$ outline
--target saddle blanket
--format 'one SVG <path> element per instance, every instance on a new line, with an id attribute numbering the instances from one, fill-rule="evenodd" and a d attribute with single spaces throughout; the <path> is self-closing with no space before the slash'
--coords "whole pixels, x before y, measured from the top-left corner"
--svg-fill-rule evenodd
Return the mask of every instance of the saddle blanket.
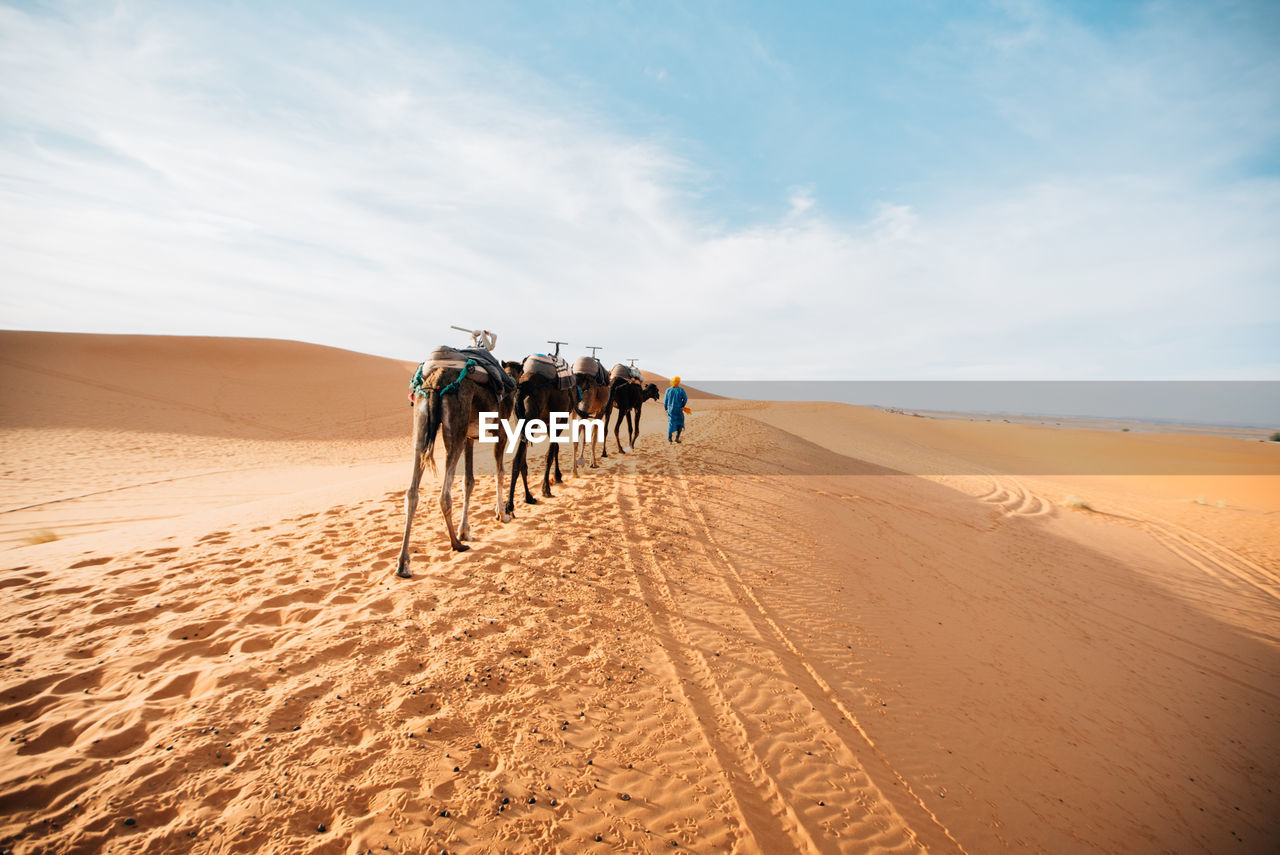
<path id="1" fill-rule="evenodd" d="M 574 374 L 581 374 L 593 378 L 598 385 L 605 385 L 609 382 L 608 375 L 599 360 L 589 356 L 583 356 L 574 361 L 573 368 Z"/>
<path id="2" fill-rule="evenodd" d="M 619 363 L 612 367 L 609 375 L 611 383 L 620 379 L 638 383 L 641 382 L 641 374 L 639 369 Z"/>
<path id="3" fill-rule="evenodd" d="M 560 357 L 551 356 L 544 354 L 534 354 L 526 358 L 522 365 L 522 370 L 525 375 L 534 374 L 557 382 L 560 389 L 569 389 L 575 385 L 573 373 L 566 360 Z"/>
<path id="4" fill-rule="evenodd" d="M 436 368 L 453 368 L 461 370 L 465 366 L 468 359 L 474 360 L 482 370 L 471 372 L 474 380 L 484 383 L 493 383 L 497 389 L 514 389 L 515 381 L 503 369 L 501 365 L 490 352 L 481 348 L 468 348 L 458 349 L 446 346 L 441 346 L 436 348 L 424 362 L 422 369 L 424 376 Z"/>

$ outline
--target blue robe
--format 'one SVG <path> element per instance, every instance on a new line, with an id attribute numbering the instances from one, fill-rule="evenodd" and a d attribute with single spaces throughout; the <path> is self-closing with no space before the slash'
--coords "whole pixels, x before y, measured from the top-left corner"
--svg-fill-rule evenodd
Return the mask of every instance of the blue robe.
<path id="1" fill-rule="evenodd" d="M 668 434 L 673 433 L 684 428 L 684 416 L 683 409 L 687 403 L 687 395 L 683 387 L 672 387 L 667 390 L 664 399 L 664 407 L 668 413 L 669 421 Z"/>

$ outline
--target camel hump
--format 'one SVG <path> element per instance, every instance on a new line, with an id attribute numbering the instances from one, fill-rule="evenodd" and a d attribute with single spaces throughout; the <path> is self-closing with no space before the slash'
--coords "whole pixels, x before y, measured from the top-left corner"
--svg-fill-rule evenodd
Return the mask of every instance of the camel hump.
<path id="1" fill-rule="evenodd" d="M 574 385 L 573 378 L 573 373 L 566 360 L 560 357 L 543 354 L 535 354 L 527 356 L 522 365 L 522 372 L 525 377 L 538 376 L 557 383 L 560 389 L 568 388 Z"/>
<path id="2" fill-rule="evenodd" d="M 423 363 L 423 377 L 438 369 L 451 369 L 460 371 L 466 368 L 468 360 L 472 360 L 481 370 L 468 371 L 468 376 L 475 382 L 488 383 L 491 376 L 495 377 L 499 374 L 505 375 L 494 358 L 486 353 L 482 355 L 469 349 L 461 350 L 446 346 L 438 346 Z"/>
<path id="3" fill-rule="evenodd" d="M 424 376 L 436 370 L 443 369 L 451 369 L 460 370 L 466 368 L 467 355 L 456 349 L 446 346 L 440 346 L 433 350 L 423 364 L 423 372 Z"/>
<path id="4" fill-rule="evenodd" d="M 598 359 L 588 356 L 583 356 L 574 361 L 573 369 L 575 374 L 590 378 L 599 385 L 606 385 L 608 381 L 608 376 L 603 366 Z"/>
<path id="5" fill-rule="evenodd" d="M 640 371 L 633 366 L 628 366 L 618 362 L 610 371 L 610 382 L 614 382 L 618 380 L 624 380 L 638 383 L 641 379 Z"/>

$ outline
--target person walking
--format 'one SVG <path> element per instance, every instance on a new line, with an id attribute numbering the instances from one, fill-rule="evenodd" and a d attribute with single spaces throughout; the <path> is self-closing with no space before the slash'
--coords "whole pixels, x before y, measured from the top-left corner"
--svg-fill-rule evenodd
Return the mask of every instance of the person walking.
<path id="1" fill-rule="evenodd" d="M 673 442 L 681 443 L 680 437 L 684 427 L 684 415 L 689 412 L 687 405 L 688 396 L 685 390 L 681 386 L 681 379 L 678 375 L 671 378 L 671 385 L 664 396 L 664 407 L 668 414 L 669 423 L 668 428 L 668 443 Z"/>

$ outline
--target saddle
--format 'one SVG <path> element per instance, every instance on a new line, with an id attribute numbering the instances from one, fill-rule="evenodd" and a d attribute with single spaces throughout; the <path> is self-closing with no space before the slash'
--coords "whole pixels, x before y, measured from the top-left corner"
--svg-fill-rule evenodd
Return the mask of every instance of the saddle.
<path id="1" fill-rule="evenodd" d="M 563 358 L 544 354 L 536 354 L 526 357 L 522 365 L 522 371 L 525 376 L 532 375 L 540 376 L 557 383 L 559 389 L 566 390 L 575 386 L 573 373 L 568 364 Z"/>
<path id="2" fill-rule="evenodd" d="M 630 382 L 641 383 L 641 373 L 639 369 L 619 363 L 612 367 L 609 375 L 610 383 L 620 380 L 624 380 Z"/>
<path id="3" fill-rule="evenodd" d="M 607 385 L 609 381 L 608 375 L 599 360 L 589 356 L 582 356 L 575 360 L 573 367 L 574 375 L 580 374 L 594 379 L 598 385 Z"/>
<path id="4" fill-rule="evenodd" d="M 491 383 L 500 395 L 504 389 L 515 389 L 515 382 L 503 369 L 501 365 L 490 352 L 481 348 L 470 348 L 458 349 L 446 346 L 440 346 L 435 349 L 424 362 L 421 369 L 423 376 L 438 368 L 464 369 L 468 360 L 472 360 L 477 364 L 468 375 L 478 383 Z"/>

